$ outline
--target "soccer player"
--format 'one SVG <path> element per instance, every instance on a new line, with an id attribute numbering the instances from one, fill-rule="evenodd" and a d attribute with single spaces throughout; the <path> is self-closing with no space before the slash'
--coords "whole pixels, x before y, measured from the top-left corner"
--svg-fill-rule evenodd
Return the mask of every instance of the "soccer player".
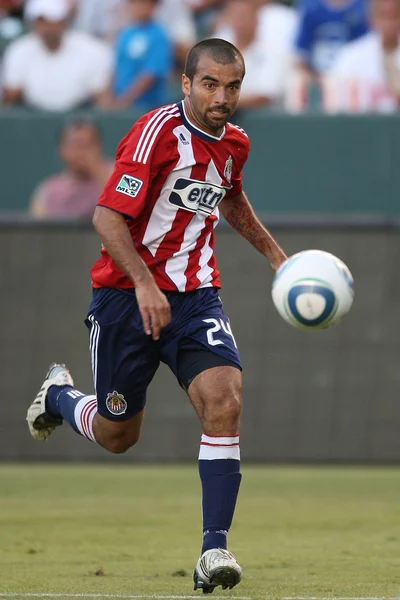
<path id="1" fill-rule="evenodd" d="M 201 422 L 202 432 L 198 464 L 202 484 L 203 546 L 194 573 L 195 588 L 209 594 L 218 585 L 230 589 L 241 580 L 241 569 L 234 556 L 227 549 L 227 534 L 232 521 L 241 480 L 240 467 L 239 432 L 242 398 L 242 380 L 240 359 L 228 317 L 224 313 L 219 294 L 220 282 L 214 254 L 214 232 L 220 210 L 228 223 L 268 259 L 274 270 L 287 258 L 283 251 L 257 218 L 242 188 L 242 170 L 249 152 L 249 142 L 244 130 L 227 122 L 238 103 L 245 67 L 242 55 L 231 43 L 218 39 L 208 39 L 197 44 L 189 51 L 182 81 L 184 100 L 148 113 L 140 118 L 119 145 L 116 156 L 116 166 L 99 200 L 92 220 L 102 242 L 101 256 L 91 269 L 93 296 L 86 321 L 89 330 L 92 365 L 96 395 L 86 395 L 75 389 L 71 375 L 64 365 L 53 364 L 26 417 L 34 439 L 44 440 L 65 420 L 79 433 L 114 453 L 123 453 L 138 441 L 143 421 L 147 389 L 161 361 L 168 365 L 187 394 Z"/>

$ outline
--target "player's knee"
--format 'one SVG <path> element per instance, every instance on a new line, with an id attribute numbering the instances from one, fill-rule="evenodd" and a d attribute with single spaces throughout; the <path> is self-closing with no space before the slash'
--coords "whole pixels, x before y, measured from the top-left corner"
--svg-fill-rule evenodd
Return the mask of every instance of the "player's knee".
<path id="1" fill-rule="evenodd" d="M 239 394 L 234 394 L 225 399 L 223 406 L 223 415 L 224 413 L 229 421 L 235 421 L 239 419 L 241 414 L 241 404 L 242 406 L 241 397 Z"/>
<path id="2" fill-rule="evenodd" d="M 241 393 L 238 391 L 232 391 L 228 394 L 214 398 L 210 406 L 210 410 L 206 411 L 207 415 L 207 419 L 212 425 L 217 423 L 220 425 L 225 423 L 228 428 L 239 422 L 242 408 Z"/>
<path id="3" fill-rule="evenodd" d="M 133 433 L 128 434 L 124 433 L 115 433 L 107 437 L 107 439 L 104 444 L 107 450 L 115 454 L 120 454 L 125 453 L 128 449 L 132 447 L 139 441 L 140 437 L 140 433 Z"/>

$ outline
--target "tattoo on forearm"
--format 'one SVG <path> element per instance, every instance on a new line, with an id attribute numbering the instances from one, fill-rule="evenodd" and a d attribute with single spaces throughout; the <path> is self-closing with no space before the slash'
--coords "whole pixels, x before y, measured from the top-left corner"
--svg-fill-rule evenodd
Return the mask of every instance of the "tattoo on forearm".
<path id="1" fill-rule="evenodd" d="M 233 202 L 227 206 L 228 209 L 224 211 L 224 217 L 231 226 L 246 239 L 261 253 L 265 255 L 275 247 L 272 239 L 255 214 L 251 206 L 246 202 Z"/>
<path id="2" fill-rule="evenodd" d="M 270 261 L 272 267 L 276 270 L 282 263 L 286 259 L 286 255 L 275 240 L 257 217 L 246 196 L 244 194 L 240 197 L 225 201 L 221 208 L 222 213 L 229 224 L 243 237 L 248 241 L 262 254 Z"/>

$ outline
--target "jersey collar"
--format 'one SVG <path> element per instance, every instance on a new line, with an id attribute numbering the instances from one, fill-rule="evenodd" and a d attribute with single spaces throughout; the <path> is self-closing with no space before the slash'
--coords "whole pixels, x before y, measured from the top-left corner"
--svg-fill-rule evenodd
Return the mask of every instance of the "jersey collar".
<path id="1" fill-rule="evenodd" d="M 213 136 L 205 132 L 191 123 L 187 117 L 184 105 L 184 101 L 178 102 L 178 107 L 180 111 L 182 120 L 187 129 L 193 134 L 205 141 L 212 142 L 216 142 L 221 141 L 224 136 L 226 132 L 226 128 L 224 127 L 222 132 L 219 137 Z"/>

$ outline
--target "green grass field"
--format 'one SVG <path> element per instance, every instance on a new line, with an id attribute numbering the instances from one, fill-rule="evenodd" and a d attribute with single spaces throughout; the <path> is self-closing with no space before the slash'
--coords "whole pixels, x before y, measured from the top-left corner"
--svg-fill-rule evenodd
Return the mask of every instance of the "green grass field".
<path id="1" fill-rule="evenodd" d="M 199 484 L 196 467 L 136 466 L 14 465 L 0 465 L 0 597 L 24 598 L 29 594 L 91 595 L 130 596 L 140 598 L 202 598 L 203 594 L 192 590 L 192 572 L 198 556 L 201 536 Z M 400 590 L 400 468 L 256 467 L 244 465 L 242 486 L 234 525 L 230 534 L 230 547 L 243 567 L 243 582 L 231 592 L 218 589 L 209 598 L 283 599 L 288 597 L 349 598 L 396 598 Z"/>

